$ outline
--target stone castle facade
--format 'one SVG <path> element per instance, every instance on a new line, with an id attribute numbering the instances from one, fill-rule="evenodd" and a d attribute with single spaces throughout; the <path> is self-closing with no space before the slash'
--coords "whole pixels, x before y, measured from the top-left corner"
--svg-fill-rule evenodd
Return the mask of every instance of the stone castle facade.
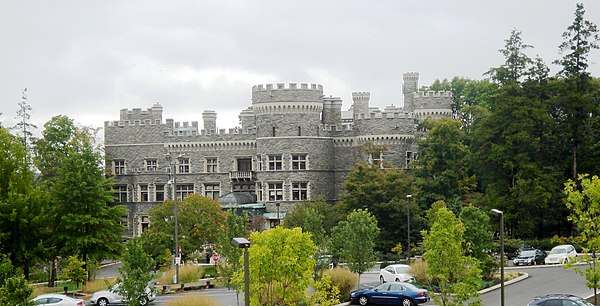
<path id="1" fill-rule="evenodd" d="M 417 146 L 416 142 L 417 124 L 427 117 L 451 116 L 452 98 L 450 92 L 418 92 L 418 73 L 404 73 L 403 78 L 404 107 L 388 106 L 383 110 L 369 106 L 370 92 L 352 92 L 353 104 L 349 110 L 342 112 L 342 99 L 324 95 L 322 85 L 302 83 L 256 85 L 252 89 L 252 105 L 240 113 L 240 126 L 226 130 L 216 128 L 216 112 L 207 110 L 202 113 L 203 129 L 199 128 L 198 122 L 180 123 L 162 117 L 163 107 L 157 103 L 147 110 L 137 109 L 121 109 L 119 121 L 105 122 L 105 149 L 108 172 L 116 177 L 116 201 L 128 207 L 127 223 L 130 236 L 138 236 L 149 224 L 148 211 L 153 206 L 173 196 L 173 186 L 178 199 L 195 192 L 215 199 L 232 192 L 243 192 L 255 195 L 257 203 L 252 208 L 260 208 L 265 221 L 264 228 L 271 226 L 295 204 L 305 200 L 313 200 L 320 196 L 331 202 L 338 200 L 342 190 L 342 182 L 353 165 L 360 160 L 404 168 L 416 158 Z M 383 147 L 384 151 L 367 153 L 362 146 L 368 143 Z"/>

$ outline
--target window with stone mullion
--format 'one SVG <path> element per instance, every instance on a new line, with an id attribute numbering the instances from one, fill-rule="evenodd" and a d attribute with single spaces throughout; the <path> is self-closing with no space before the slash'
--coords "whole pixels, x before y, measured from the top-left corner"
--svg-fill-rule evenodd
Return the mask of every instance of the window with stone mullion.
<path id="1" fill-rule="evenodd" d="M 269 154 L 268 159 L 269 170 L 272 171 L 282 170 L 282 156 L 280 155 L 270 155 Z"/>

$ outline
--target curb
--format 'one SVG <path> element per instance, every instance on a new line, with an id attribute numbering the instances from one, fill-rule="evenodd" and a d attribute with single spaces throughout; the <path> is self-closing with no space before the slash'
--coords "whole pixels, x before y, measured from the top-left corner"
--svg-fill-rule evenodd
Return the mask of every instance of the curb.
<path id="1" fill-rule="evenodd" d="M 525 279 L 529 277 L 529 274 L 524 272 L 522 273 L 524 274 L 514 279 L 504 282 L 505 287 L 506 286 Z M 501 284 L 497 284 L 497 285 L 492 286 L 479 291 L 478 290 L 479 294 L 483 294 L 497 289 L 501 287 Z"/>

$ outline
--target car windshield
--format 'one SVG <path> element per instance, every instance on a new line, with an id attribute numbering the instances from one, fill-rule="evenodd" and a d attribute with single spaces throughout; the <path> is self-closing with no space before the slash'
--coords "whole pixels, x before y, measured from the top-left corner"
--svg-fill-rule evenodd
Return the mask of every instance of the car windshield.
<path id="1" fill-rule="evenodd" d="M 534 251 L 523 251 L 520 253 L 520 257 L 531 257 L 535 256 L 536 252 Z"/>
<path id="2" fill-rule="evenodd" d="M 564 248 L 555 248 L 551 250 L 550 254 L 564 254 L 566 253 L 566 249 Z"/>

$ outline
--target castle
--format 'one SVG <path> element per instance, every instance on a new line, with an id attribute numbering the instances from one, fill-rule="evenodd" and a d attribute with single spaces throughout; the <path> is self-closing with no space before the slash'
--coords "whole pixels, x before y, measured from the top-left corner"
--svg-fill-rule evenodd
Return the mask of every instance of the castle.
<path id="1" fill-rule="evenodd" d="M 352 92 L 353 104 L 348 111 L 342 111 L 342 99 L 323 95 L 323 86 L 315 84 L 300 83 L 256 85 L 252 89 L 252 105 L 239 113 L 241 128 L 217 129 L 215 111 L 207 110 L 202 113 L 203 129 L 199 129 L 198 122 L 175 122 L 171 119 L 162 120 L 162 106 L 157 103 L 147 110 L 137 109 L 121 109 L 119 121 L 105 122 L 106 171 L 115 176 L 116 202 L 128 207 L 127 224 L 129 236 L 138 236 L 149 224 L 148 212 L 151 207 L 173 196 L 173 188 L 178 200 L 196 192 L 215 200 L 227 194 L 238 195 L 249 194 L 255 197 L 255 203 L 245 206 L 262 215 L 264 229 L 275 225 L 294 204 L 321 196 L 331 202 L 338 200 L 341 193 L 343 180 L 353 165 L 359 160 L 404 168 L 416 158 L 417 146 L 415 137 L 418 123 L 428 117 L 451 116 L 452 97 L 449 92 L 418 92 L 418 73 L 404 73 L 403 78 L 404 107 L 388 106 L 383 110 L 369 106 L 370 92 Z M 361 147 L 367 143 L 386 149 L 369 152 Z"/>

